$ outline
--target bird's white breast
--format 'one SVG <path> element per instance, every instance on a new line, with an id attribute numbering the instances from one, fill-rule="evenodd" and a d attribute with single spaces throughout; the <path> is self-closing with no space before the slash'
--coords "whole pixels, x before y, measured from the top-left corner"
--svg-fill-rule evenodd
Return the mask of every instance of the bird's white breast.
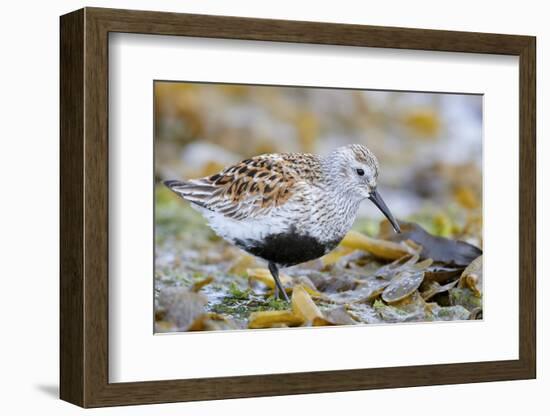
<path id="1" fill-rule="evenodd" d="M 273 215 L 237 220 L 227 217 L 222 214 L 194 205 L 194 208 L 201 212 L 217 235 L 234 244 L 237 241 L 261 241 L 271 234 L 277 234 L 286 232 L 290 228 L 289 223 L 289 219 L 279 215 Z"/>
<path id="2" fill-rule="evenodd" d="M 351 227 L 355 219 L 358 205 L 347 200 L 342 201 L 329 197 L 320 190 L 311 190 L 298 199 L 293 198 L 285 204 L 270 210 L 267 214 L 237 220 L 224 215 L 192 204 L 195 208 L 201 212 L 217 235 L 234 244 L 238 241 L 251 243 L 264 241 L 269 235 L 283 234 L 291 231 L 303 235 L 312 237 L 321 242 L 327 242 L 341 239 Z"/>

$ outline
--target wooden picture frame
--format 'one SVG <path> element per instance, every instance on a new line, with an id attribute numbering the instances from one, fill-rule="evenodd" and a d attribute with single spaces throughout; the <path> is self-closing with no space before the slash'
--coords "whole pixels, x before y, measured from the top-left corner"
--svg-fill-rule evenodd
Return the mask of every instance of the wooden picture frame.
<path id="1" fill-rule="evenodd" d="M 536 233 L 535 64 L 536 42 L 534 37 L 523 36 L 322 23 L 92 8 L 86 8 L 62 16 L 60 21 L 61 107 L 61 166 L 60 327 L 60 395 L 63 400 L 85 407 L 90 407 L 344 391 L 536 378 L 536 269 Z M 108 171 L 108 35 L 112 32 L 286 42 L 509 55 L 519 56 L 520 181 L 519 324 L 519 359 L 515 360 L 298 373 L 123 383 L 108 383 Z"/>

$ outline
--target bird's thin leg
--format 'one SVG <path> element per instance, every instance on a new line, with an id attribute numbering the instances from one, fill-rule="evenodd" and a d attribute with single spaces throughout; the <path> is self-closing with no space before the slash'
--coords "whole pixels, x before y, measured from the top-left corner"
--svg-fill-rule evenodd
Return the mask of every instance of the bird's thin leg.
<path id="1" fill-rule="evenodd" d="M 269 263 L 268 267 L 275 281 L 275 298 L 280 298 L 280 294 L 281 292 L 283 296 L 286 301 L 289 302 L 289 299 L 284 288 L 281 283 L 279 277 L 279 271 L 277 266 L 275 263 L 269 262 Z"/>
<path id="2" fill-rule="evenodd" d="M 274 291 L 274 297 L 275 299 L 279 299 L 279 293 L 280 293 L 278 284 L 275 284 Z"/>

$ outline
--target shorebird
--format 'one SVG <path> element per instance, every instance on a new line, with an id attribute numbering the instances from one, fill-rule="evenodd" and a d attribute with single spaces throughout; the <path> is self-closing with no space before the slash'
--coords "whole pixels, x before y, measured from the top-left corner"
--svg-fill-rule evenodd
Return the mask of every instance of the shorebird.
<path id="1" fill-rule="evenodd" d="M 275 297 L 279 298 L 281 293 L 287 302 L 288 297 L 279 279 L 279 268 L 292 266 L 321 257 L 335 248 L 351 228 L 355 220 L 360 203 L 366 199 L 372 201 L 388 219 L 396 232 L 400 232 L 399 225 L 377 191 L 379 165 L 375 155 L 366 147 L 357 143 L 337 148 L 324 157 L 306 153 L 287 153 L 259 155 L 228 167 L 214 175 L 197 179 L 164 181 L 165 185 L 200 211 L 217 234 L 232 244 L 268 262 L 268 267 L 275 281 Z"/>

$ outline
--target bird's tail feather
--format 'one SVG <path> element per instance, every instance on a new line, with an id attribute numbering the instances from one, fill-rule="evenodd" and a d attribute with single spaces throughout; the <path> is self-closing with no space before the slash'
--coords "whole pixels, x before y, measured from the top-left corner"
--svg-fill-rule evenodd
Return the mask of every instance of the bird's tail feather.
<path id="1" fill-rule="evenodd" d="M 184 199 L 201 206 L 204 206 L 207 201 L 212 197 L 215 187 L 209 184 L 196 180 L 181 181 L 177 180 L 167 180 L 162 183 Z"/>

